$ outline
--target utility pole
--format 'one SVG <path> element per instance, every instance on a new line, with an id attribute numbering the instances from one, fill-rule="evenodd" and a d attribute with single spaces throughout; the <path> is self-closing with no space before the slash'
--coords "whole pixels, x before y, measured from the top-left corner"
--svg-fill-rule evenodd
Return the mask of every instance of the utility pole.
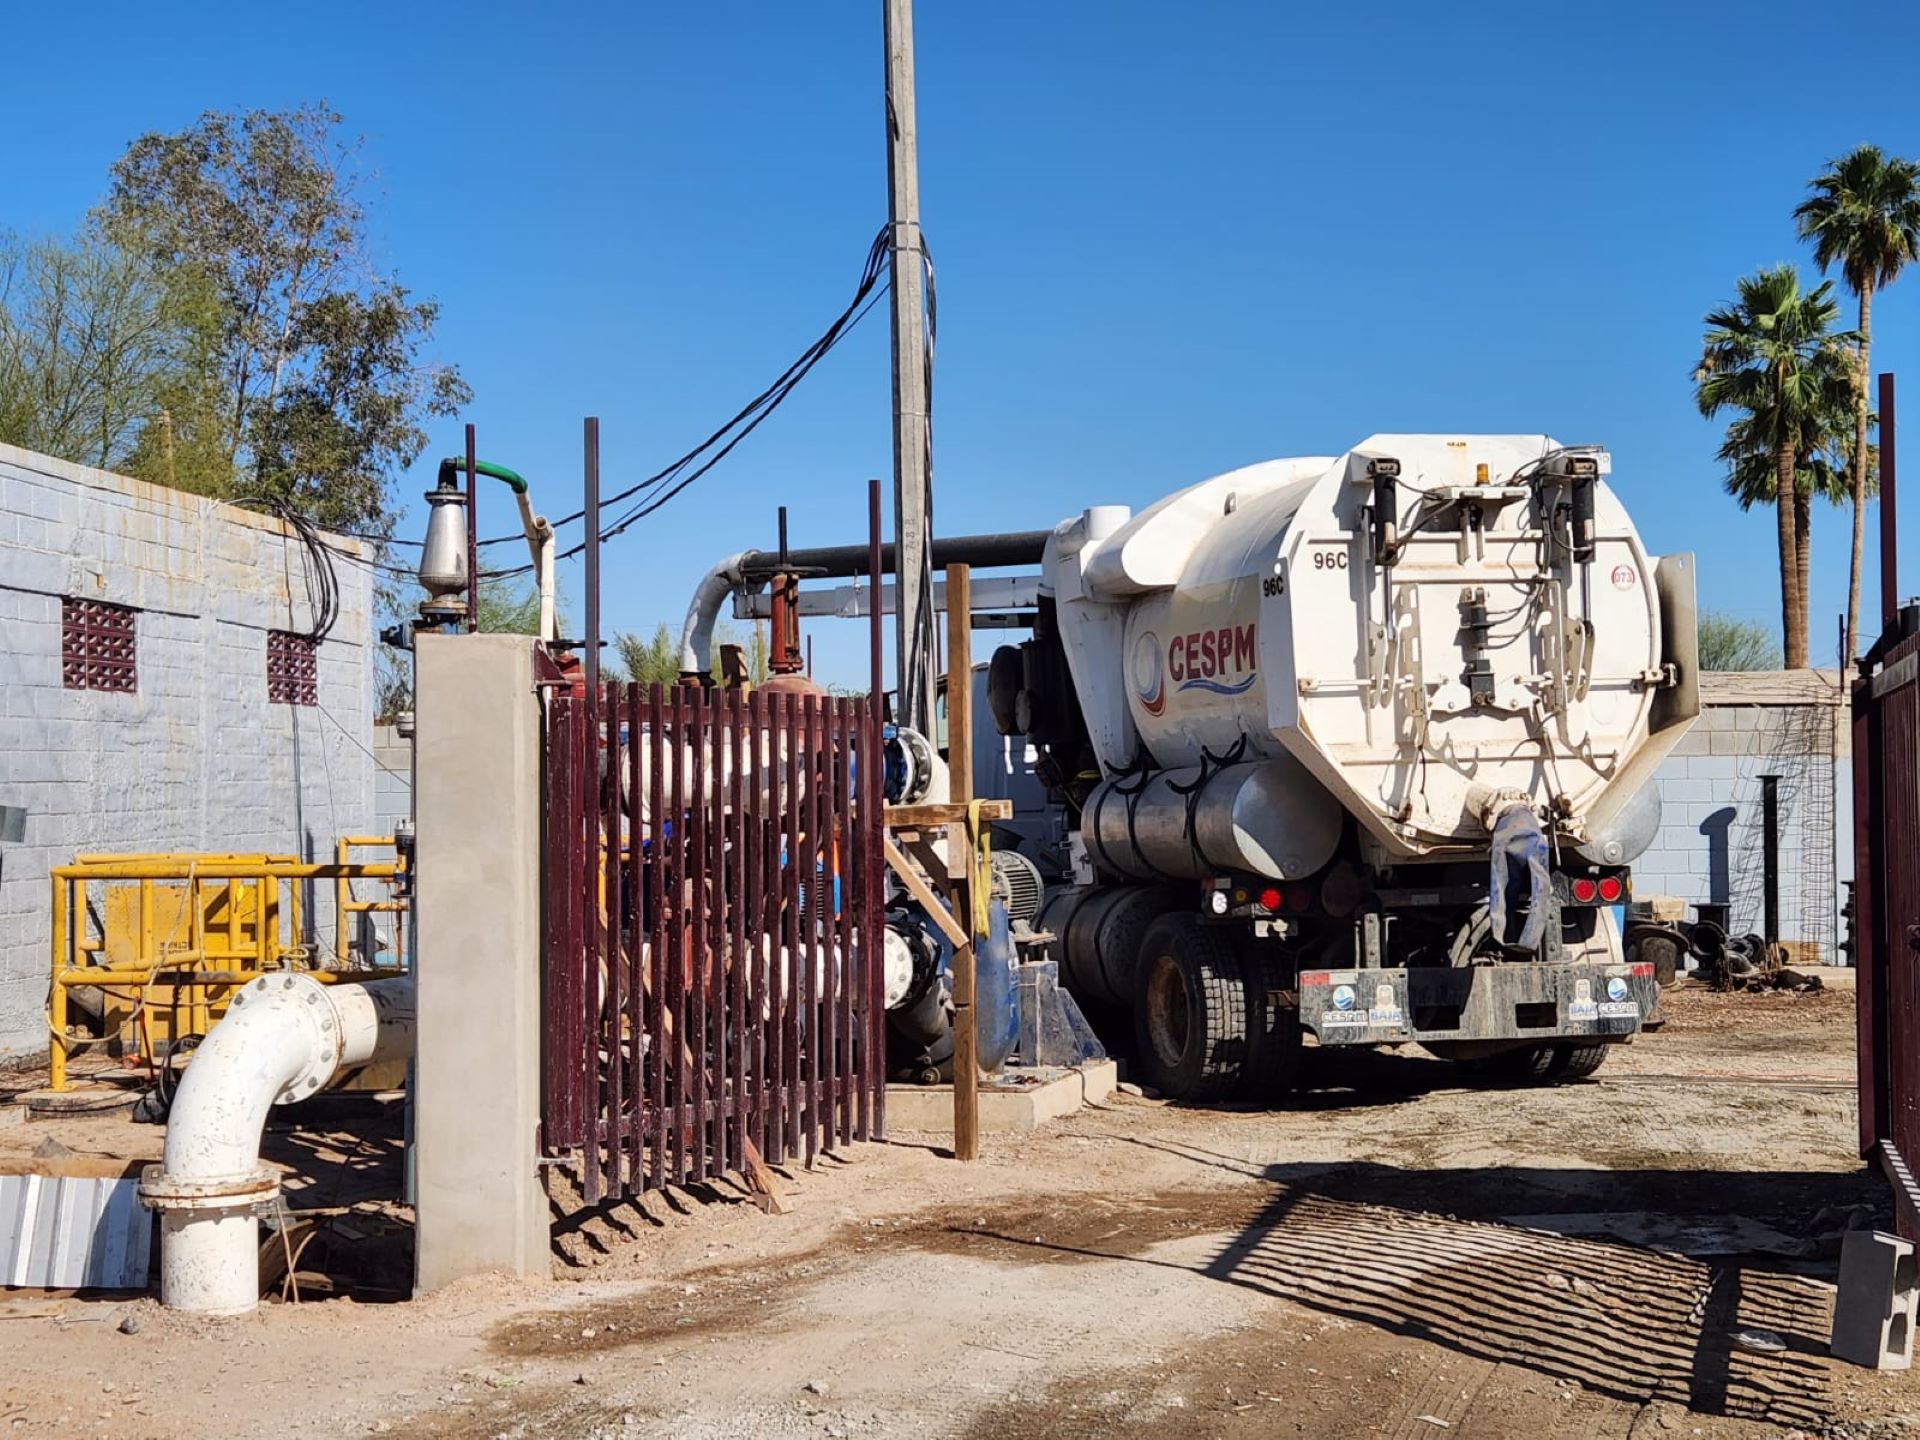
<path id="1" fill-rule="evenodd" d="M 897 669 L 899 700 L 894 719 L 931 737 L 935 677 L 933 589 L 930 548 L 932 498 L 924 246 L 920 228 L 911 0 L 882 0 L 887 71 L 886 102 L 889 168 L 889 242 L 892 312 Z"/>

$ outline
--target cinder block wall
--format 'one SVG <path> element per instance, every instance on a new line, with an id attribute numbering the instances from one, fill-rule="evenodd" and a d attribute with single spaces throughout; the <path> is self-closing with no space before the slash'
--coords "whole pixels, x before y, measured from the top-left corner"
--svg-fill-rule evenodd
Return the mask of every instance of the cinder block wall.
<path id="1" fill-rule="evenodd" d="M 1846 880 L 1852 877 L 1850 747 L 1845 708 L 1833 703 L 1838 681 L 1832 672 L 1804 672 L 1801 681 L 1787 680 L 1773 671 L 1748 676 L 1730 673 L 1703 677 L 1703 715 L 1654 777 L 1663 803 L 1662 827 L 1653 846 L 1633 863 L 1634 891 L 1637 897 L 1672 896 L 1691 902 L 1733 903 L 1736 928 L 1759 931 L 1761 776 L 1768 773 L 1792 774 L 1803 762 L 1791 742 L 1821 724 L 1832 725 L 1833 821 L 1830 834 L 1809 823 L 1811 804 L 1800 796 L 1789 799 L 1779 841 L 1782 939 L 1819 942 L 1828 961 L 1839 958 L 1826 949 L 1834 942 L 1813 916 L 1802 914 L 1803 874 L 1815 847 L 1833 846 L 1836 895 L 1831 908 L 1837 918 Z"/>
<path id="2" fill-rule="evenodd" d="M 265 656 L 269 630 L 306 632 L 312 621 L 306 550 L 276 519 L 0 444 L 0 781 L 0 803 L 28 809 L 24 844 L 0 844 L 0 1056 L 44 1050 L 50 935 L 48 870 L 80 851 L 237 851 L 331 858 L 337 835 L 368 831 L 374 815 L 372 595 L 369 570 L 336 556 L 340 614 L 317 654 L 317 705 L 269 704 Z M 134 608 L 138 689 L 132 694 L 64 688 L 62 671 L 62 597 L 107 601 Z M 302 906 L 324 944 L 332 942 L 331 884 L 315 887 Z M 359 556 L 365 547 L 336 537 L 328 543 Z"/>
<path id="3" fill-rule="evenodd" d="M 387 722 L 373 726 L 373 750 L 375 769 L 374 833 L 385 836 L 393 834 L 398 823 L 409 817 L 412 803 L 411 788 L 412 751 L 410 742 L 399 734 L 397 727 Z"/>

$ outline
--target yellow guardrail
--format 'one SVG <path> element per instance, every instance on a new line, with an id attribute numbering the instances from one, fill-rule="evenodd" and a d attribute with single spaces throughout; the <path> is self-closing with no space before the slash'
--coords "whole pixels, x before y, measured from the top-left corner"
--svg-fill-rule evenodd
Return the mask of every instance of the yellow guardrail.
<path id="1" fill-rule="evenodd" d="M 386 878 L 387 898 L 376 900 L 357 900 L 352 895 L 352 880 L 344 874 L 336 880 L 336 911 L 335 950 L 337 963 L 344 966 L 349 962 L 348 916 L 363 913 L 404 913 L 409 907 L 409 901 L 398 897 L 398 884 L 405 867 L 393 836 L 342 836 L 336 844 L 336 861 L 343 869 L 351 864 L 351 853 L 357 849 L 383 849 L 395 852 L 396 875 Z M 406 927 L 396 923 L 394 937 L 395 963 L 405 969 Z"/>
<path id="2" fill-rule="evenodd" d="M 399 862 L 351 862 L 351 849 L 393 845 L 390 837 L 346 837 L 332 865 L 263 854 L 82 854 L 51 872 L 52 932 L 48 1005 L 50 1089 L 68 1089 L 68 1061 L 80 1049 L 117 1040 L 151 1067 L 180 1037 L 205 1034 L 224 1011 L 232 992 L 266 973 L 297 968 L 324 982 L 400 973 L 396 965 L 348 967 L 346 936 L 354 913 L 403 910 L 406 902 L 391 897 L 405 867 Z M 328 968 L 308 940 L 300 903 L 302 888 L 312 881 L 334 880 L 336 945 Z M 77 989 L 97 994 L 97 1003 L 84 1005 L 98 1031 L 86 1034 L 75 1027 L 72 995 Z M 355 880 L 386 884 L 388 899 L 361 901 L 351 896 Z"/>

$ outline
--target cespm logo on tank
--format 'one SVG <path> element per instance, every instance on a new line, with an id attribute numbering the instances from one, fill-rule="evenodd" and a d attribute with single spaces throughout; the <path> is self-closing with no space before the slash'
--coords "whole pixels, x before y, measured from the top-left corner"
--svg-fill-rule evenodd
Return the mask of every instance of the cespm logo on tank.
<path id="1" fill-rule="evenodd" d="M 1156 632 L 1144 631 L 1134 641 L 1131 670 L 1134 685 L 1143 709 L 1154 717 L 1163 713 L 1170 693 L 1196 690 L 1224 696 L 1241 695 L 1251 688 L 1256 678 L 1255 623 L 1177 634 L 1164 649 Z"/>

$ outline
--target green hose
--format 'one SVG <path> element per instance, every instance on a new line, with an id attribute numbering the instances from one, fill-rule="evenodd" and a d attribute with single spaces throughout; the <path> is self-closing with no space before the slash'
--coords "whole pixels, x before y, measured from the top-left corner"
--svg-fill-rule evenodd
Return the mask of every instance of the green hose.
<path id="1" fill-rule="evenodd" d="M 474 466 L 475 472 L 504 482 L 518 494 L 526 494 L 529 488 L 524 478 L 509 468 L 484 461 L 475 460 Z M 456 477 L 467 469 L 467 463 L 464 456 L 444 458 L 440 463 L 437 483 L 441 489 L 452 488 L 456 485 Z"/>

